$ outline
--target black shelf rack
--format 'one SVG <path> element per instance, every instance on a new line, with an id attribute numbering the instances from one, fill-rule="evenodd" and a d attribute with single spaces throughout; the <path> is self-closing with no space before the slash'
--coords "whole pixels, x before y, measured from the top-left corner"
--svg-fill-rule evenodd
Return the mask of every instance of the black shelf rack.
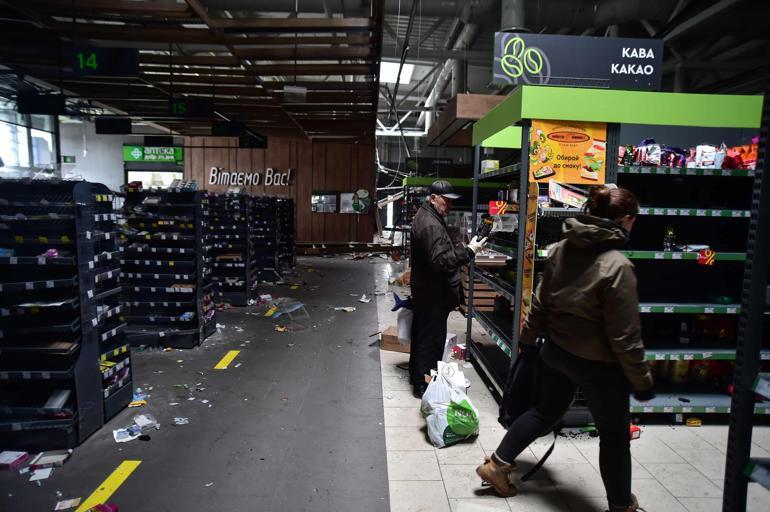
<path id="1" fill-rule="evenodd" d="M 770 400 L 770 368 L 765 357 L 770 331 L 770 247 L 767 234 L 770 229 L 770 182 L 767 175 L 768 149 L 768 129 L 770 125 L 770 103 L 766 100 L 770 94 L 770 70 L 766 66 L 765 79 L 766 85 L 760 133 L 759 151 L 750 203 L 745 267 L 743 277 L 733 382 L 734 390 L 731 398 L 723 499 L 723 510 L 746 510 L 748 483 L 754 482 L 770 490 L 770 459 L 752 457 L 752 440 L 756 403 L 759 397 Z"/>
<path id="2" fill-rule="evenodd" d="M 276 203 L 277 266 L 281 270 L 286 270 L 293 269 L 296 264 L 295 237 L 295 209 L 294 200 L 290 198 L 277 198 Z"/>
<path id="3" fill-rule="evenodd" d="M 4 447 L 32 450 L 70 448 L 80 443 L 130 402 L 132 396 L 131 355 L 126 342 L 118 285 L 120 254 L 116 245 L 116 216 L 112 209 L 112 195 L 104 185 L 85 182 L 0 180 L 0 246 L 4 253 L 0 259 L 0 432 Z"/>
<path id="4" fill-rule="evenodd" d="M 251 217 L 251 197 L 241 193 L 235 194 L 230 193 L 209 196 L 209 223 L 205 231 L 211 240 L 212 276 L 216 303 L 226 303 L 236 306 L 245 306 L 252 297 L 256 282 L 256 267 L 254 257 Z"/>
<path id="5" fill-rule="evenodd" d="M 273 197 L 261 196 L 251 198 L 251 237 L 253 245 L 254 266 L 258 282 L 275 282 L 280 280 L 278 261 L 277 204 L 277 199 Z"/>
<path id="6" fill-rule="evenodd" d="M 123 246 L 121 274 L 122 300 L 128 341 L 133 346 L 168 346 L 176 348 L 194 348 L 215 330 L 215 309 L 210 252 L 212 242 L 209 231 L 209 197 L 206 192 L 169 189 L 145 189 L 126 191 L 122 212 L 123 216 L 120 236 Z"/>
<path id="7" fill-rule="evenodd" d="M 630 399 L 630 412 L 636 417 L 659 414 L 681 424 L 688 415 L 723 416 L 732 412 L 733 402 L 729 393 L 734 361 L 740 359 L 739 320 L 747 307 L 739 301 L 744 264 L 750 258 L 747 243 L 752 205 L 754 178 L 760 170 L 734 169 L 675 168 L 618 164 L 618 149 L 622 141 L 620 119 L 607 112 L 605 181 L 632 189 L 641 202 L 640 217 L 623 253 L 635 264 L 640 302 L 639 309 L 647 358 L 652 364 L 660 392 L 654 399 L 644 403 Z M 470 302 L 467 329 L 468 348 L 481 373 L 495 391 L 503 395 L 508 372 L 500 361 L 512 363 L 518 356 L 521 321 L 526 317 L 532 294 L 542 277 L 549 246 L 561 238 L 563 219 L 577 215 L 581 210 L 563 206 L 556 200 L 551 207 L 537 199 L 548 195 L 548 180 L 530 177 L 530 151 L 521 151 L 520 172 L 505 172 L 519 188 L 519 221 L 516 236 L 503 241 L 493 231 L 489 246 L 512 257 L 517 269 L 514 275 L 482 275 L 478 277 L 500 295 L 495 313 L 514 311 L 512 322 L 478 310 Z M 523 130 L 519 147 L 529 149 L 530 120 L 523 117 L 524 108 L 515 107 L 513 96 L 507 100 L 514 118 L 506 126 L 519 122 Z M 485 178 L 499 178 L 494 174 L 481 174 L 481 145 L 475 147 L 474 215 L 480 210 L 479 189 Z M 591 419 L 579 396 L 568 412 L 567 425 L 580 425 Z M 770 400 L 752 401 L 744 407 L 748 417 L 770 416 Z M 730 117 L 709 122 L 708 128 L 741 127 L 748 121 Z M 757 359 L 770 361 L 770 340 L 757 339 Z M 488 129 L 498 121 L 488 117 L 474 126 L 474 137 L 478 138 Z M 687 126 L 694 122 L 687 107 L 677 114 L 677 126 Z M 622 123 L 647 124 L 642 112 L 623 117 Z M 488 336 L 473 339 L 473 318 Z M 479 272 L 472 264 L 469 297 Z M 672 230 L 680 247 L 667 247 Z M 649 101 L 665 101 L 666 93 L 655 93 Z M 562 91 L 565 96 L 582 93 L 574 88 Z M 698 252 L 692 246 L 708 244 L 708 251 Z M 502 140 L 497 142 L 506 150 L 513 148 Z M 746 104 L 746 112 L 757 108 Z M 694 102 L 703 98 L 692 96 Z"/>

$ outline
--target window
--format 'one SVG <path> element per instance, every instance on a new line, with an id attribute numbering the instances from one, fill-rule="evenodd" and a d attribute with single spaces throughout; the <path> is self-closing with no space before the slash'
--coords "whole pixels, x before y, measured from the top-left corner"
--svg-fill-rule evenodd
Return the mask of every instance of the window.
<path id="1" fill-rule="evenodd" d="M 30 167 L 30 159 L 27 135 L 27 130 L 25 127 L 0 121 L 0 156 L 3 166 L 10 167 Z"/>
<path id="2" fill-rule="evenodd" d="M 127 170 L 127 183 L 138 181 L 142 182 L 142 187 L 145 188 L 153 187 L 168 188 L 175 179 L 182 180 L 183 178 L 183 172 L 157 171 L 139 171 Z"/>
<path id="3" fill-rule="evenodd" d="M 53 166 L 56 162 L 56 154 L 54 132 L 54 116 L 18 114 L 15 110 L 15 105 L 9 102 L 0 103 L 0 167 L 17 167 L 21 168 Z"/>

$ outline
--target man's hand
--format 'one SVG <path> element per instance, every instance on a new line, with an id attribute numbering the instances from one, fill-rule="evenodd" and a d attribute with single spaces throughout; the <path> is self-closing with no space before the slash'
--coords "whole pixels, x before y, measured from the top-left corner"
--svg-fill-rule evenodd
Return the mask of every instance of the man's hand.
<path id="1" fill-rule="evenodd" d="M 485 237 L 480 240 L 475 235 L 468 245 L 468 248 L 473 252 L 474 256 L 479 253 L 487 243 L 487 237 Z"/>

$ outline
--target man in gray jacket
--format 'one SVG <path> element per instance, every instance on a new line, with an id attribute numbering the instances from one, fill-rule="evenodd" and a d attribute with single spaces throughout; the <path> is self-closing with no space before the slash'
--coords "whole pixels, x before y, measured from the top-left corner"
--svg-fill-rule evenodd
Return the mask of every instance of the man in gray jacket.
<path id="1" fill-rule="evenodd" d="M 479 241 L 474 237 L 467 247 L 453 241 L 448 233 L 445 218 L 451 208 L 453 200 L 460 197 L 449 182 L 440 179 L 430 186 L 430 195 L 419 209 L 412 222 L 411 235 L 411 289 L 414 314 L 411 335 L 411 346 L 409 367 L 410 379 L 416 395 L 422 396 L 426 387 L 425 377 L 442 357 L 447 331 L 448 314 L 462 303 L 461 270 L 486 243 L 486 239 Z"/>

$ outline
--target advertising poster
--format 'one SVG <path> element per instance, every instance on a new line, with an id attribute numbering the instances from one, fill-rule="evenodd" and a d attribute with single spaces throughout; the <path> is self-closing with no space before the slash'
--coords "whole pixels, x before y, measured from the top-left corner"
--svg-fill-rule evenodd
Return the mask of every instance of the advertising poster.
<path id="1" fill-rule="evenodd" d="M 534 275 L 535 257 L 535 249 L 537 217 L 537 202 L 539 191 L 538 183 L 530 182 L 527 195 L 525 235 L 525 242 L 523 254 L 522 271 L 522 289 L 520 309 L 520 320 L 519 333 L 520 333 L 531 307 L 532 301 Z"/>
<path id="2" fill-rule="evenodd" d="M 546 183 L 552 179 L 561 183 L 590 185 L 605 184 L 606 154 L 606 123 L 586 122 L 567 122 L 540 120 L 532 120 L 529 139 L 530 140 L 529 155 L 530 181 Z"/>

